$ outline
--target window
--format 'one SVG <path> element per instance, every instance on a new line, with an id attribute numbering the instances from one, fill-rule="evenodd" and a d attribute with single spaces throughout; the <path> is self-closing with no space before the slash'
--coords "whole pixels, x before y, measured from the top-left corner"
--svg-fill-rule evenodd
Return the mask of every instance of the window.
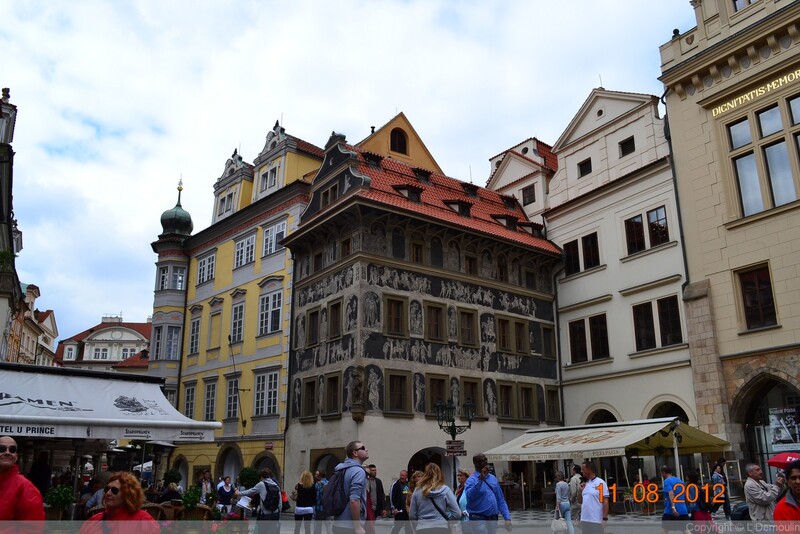
<path id="1" fill-rule="evenodd" d="M 314 377 L 303 379 L 302 389 L 301 408 L 301 417 L 316 417 L 316 405 L 317 397 L 316 393 L 317 387 L 317 378 Z"/>
<path id="2" fill-rule="evenodd" d="M 313 256 L 313 268 L 314 272 L 316 272 L 322 270 L 324 266 L 323 261 L 323 255 L 321 251 Z"/>
<path id="3" fill-rule="evenodd" d="M 499 420 L 501 418 L 510 419 L 516 418 L 516 413 L 515 388 L 513 383 L 507 383 L 499 381 L 497 382 L 498 400 L 498 409 L 497 416 Z"/>
<path id="4" fill-rule="evenodd" d="M 163 326 L 157 326 L 153 328 L 153 342 L 152 357 L 155 359 L 159 359 L 161 355 L 161 351 L 163 330 Z"/>
<path id="5" fill-rule="evenodd" d="M 328 308 L 328 339 L 338 339 L 342 334 L 342 301 L 338 299 L 338 301 L 331 303 Z"/>
<path id="6" fill-rule="evenodd" d="M 496 318 L 497 323 L 496 334 L 496 347 L 498 351 L 511 352 L 511 321 L 506 318 L 501 318 Z"/>
<path id="7" fill-rule="evenodd" d="M 410 374 L 396 371 L 386 370 L 387 379 L 386 382 L 388 391 L 387 398 L 388 402 L 386 408 L 388 413 L 411 413 L 411 407 Z"/>
<path id="8" fill-rule="evenodd" d="M 200 318 L 193 318 L 190 323 L 189 350 L 189 354 L 197 354 L 199 351 L 199 340 L 201 320 Z"/>
<path id="9" fill-rule="evenodd" d="M 226 419 L 238 418 L 238 396 L 239 380 L 234 378 L 235 379 L 229 379 L 227 383 L 226 404 Z"/>
<path id="10" fill-rule="evenodd" d="M 581 262 L 583 265 L 583 271 L 600 265 L 598 234 L 595 232 L 582 237 L 580 240 L 574 240 L 563 244 L 565 267 L 565 272 L 567 276 L 581 272 Z"/>
<path id="11" fill-rule="evenodd" d="M 124 360 L 131 357 L 135 355 L 137 349 L 133 348 L 122 348 L 121 353 L 121 359 Z"/>
<path id="12" fill-rule="evenodd" d="M 509 273 L 508 264 L 505 257 L 501 256 L 498 257 L 498 261 L 496 273 L 497 273 L 497 280 L 501 282 L 509 282 Z"/>
<path id="13" fill-rule="evenodd" d="M 184 288 L 185 275 L 186 269 L 183 267 L 173 266 L 172 269 L 171 284 L 170 288 L 177 290 L 183 290 Z"/>
<path id="14" fill-rule="evenodd" d="M 547 325 L 541 325 L 541 345 L 542 343 L 541 352 L 543 358 L 555 358 L 556 354 L 555 343 L 554 327 Z"/>
<path id="15" fill-rule="evenodd" d="M 546 411 L 546 418 L 548 422 L 556 422 L 560 421 L 561 415 L 559 392 L 557 388 L 549 387 L 545 389 Z"/>
<path id="16" fill-rule="evenodd" d="M 477 263 L 477 257 L 470 255 L 465 255 L 465 274 L 477 276 L 478 272 Z"/>
<path id="17" fill-rule="evenodd" d="M 418 264 L 422 264 L 424 261 L 424 248 L 423 244 L 419 243 L 411 243 L 411 261 Z"/>
<path id="18" fill-rule="evenodd" d="M 277 180 L 277 175 L 278 169 L 277 167 L 273 167 L 269 172 L 269 187 L 273 187 L 276 186 Z"/>
<path id="19" fill-rule="evenodd" d="M 609 358 L 610 354 L 608 340 L 608 335 L 607 322 L 605 314 L 602 314 L 569 322 L 569 332 L 570 354 L 572 364 Z M 587 340 L 587 322 L 589 337 Z"/>
<path id="20" fill-rule="evenodd" d="M 75 351 L 74 347 L 67 347 L 65 351 L 65 354 L 64 359 L 67 360 L 74 360 L 75 358 Z"/>
<path id="21" fill-rule="evenodd" d="M 529 352 L 529 344 L 527 323 L 522 321 L 514 321 L 514 343 L 517 353 L 520 353 L 524 354 Z"/>
<path id="22" fill-rule="evenodd" d="M 477 313 L 472 310 L 459 309 L 458 313 L 459 321 L 459 343 L 462 345 L 474 347 L 478 345 Z"/>
<path id="23" fill-rule="evenodd" d="M 263 254 L 264 256 L 272 254 L 277 251 L 284 248 L 278 243 L 285 237 L 286 231 L 286 221 L 281 222 L 264 229 L 264 233 Z"/>
<path id="24" fill-rule="evenodd" d="M 201 284 L 211 280 L 214 278 L 215 270 L 215 255 L 213 254 L 198 260 L 198 268 L 197 285 Z"/>
<path id="25" fill-rule="evenodd" d="M 265 172 L 261 174 L 260 185 L 260 191 L 262 192 L 266 190 L 268 185 L 268 172 Z"/>
<path id="26" fill-rule="evenodd" d="M 93 358 L 96 360 L 107 360 L 108 358 L 108 348 L 95 348 L 94 350 L 94 354 Z"/>
<path id="27" fill-rule="evenodd" d="M 646 212 L 647 228 L 647 233 L 645 233 L 644 224 L 644 217 L 641 213 L 624 221 L 624 223 L 627 245 L 627 250 L 629 255 L 642 251 L 650 247 L 654 247 L 669 242 L 669 236 L 668 225 L 665 206 L 661 206 Z"/>
<path id="28" fill-rule="evenodd" d="M 531 185 L 522 189 L 522 193 L 523 205 L 524 206 L 534 203 L 536 200 L 536 194 L 535 185 Z"/>
<path id="29" fill-rule="evenodd" d="M 340 378 L 338 373 L 334 374 L 325 375 L 325 381 L 324 414 L 337 414 L 341 412 L 340 405 Z"/>
<path id="30" fill-rule="evenodd" d="M 279 290 L 265 295 L 261 295 L 259 301 L 259 328 L 258 335 L 260 336 L 276 332 L 282 330 L 281 320 L 282 302 L 283 290 Z"/>
<path id="31" fill-rule="evenodd" d="M 800 142 L 800 117 L 798 111 L 800 104 L 799 94 L 766 107 L 749 113 L 743 118 L 726 125 L 729 147 L 729 155 L 738 190 L 742 215 L 747 216 L 797 200 L 800 187 L 800 178 L 792 169 L 800 164 L 798 149 Z"/>
<path id="32" fill-rule="evenodd" d="M 205 397 L 204 416 L 204 420 L 208 421 L 212 421 L 216 420 L 215 415 L 216 387 L 216 382 L 212 382 L 205 385 Z"/>
<path id="33" fill-rule="evenodd" d="M 748 330 L 777 325 L 777 319 L 769 269 L 766 264 L 753 269 L 736 273 L 739 279 L 745 323 Z"/>
<path id="34" fill-rule="evenodd" d="M 436 341 L 442 341 L 445 339 L 446 323 L 446 310 L 444 306 L 436 304 L 425 304 L 425 334 L 427 340 Z"/>
<path id="35" fill-rule="evenodd" d="M 324 207 L 335 201 L 338 197 L 338 183 L 334 183 L 332 186 L 325 190 L 321 194 L 320 201 L 321 207 Z"/>
<path id="36" fill-rule="evenodd" d="M 533 420 L 537 419 L 536 400 L 536 393 L 534 387 L 529 385 L 519 385 L 520 409 L 520 419 L 527 420 Z"/>
<path id="37" fill-rule="evenodd" d="M 589 174 L 592 172 L 592 167 L 591 158 L 582 161 L 578 163 L 578 176 L 579 178 Z"/>
<path id="38" fill-rule="evenodd" d="M 627 156 L 635 151 L 635 146 L 634 137 L 632 136 L 624 140 L 619 143 L 619 147 L 620 157 Z"/>
<path id="39" fill-rule="evenodd" d="M 181 328 L 178 326 L 168 326 L 165 346 L 165 351 L 164 358 L 168 360 L 180 360 L 180 354 Z"/>
<path id="40" fill-rule="evenodd" d="M 190 418 L 194 418 L 195 389 L 195 385 L 185 386 L 184 403 L 184 415 Z"/>
<path id="41" fill-rule="evenodd" d="M 407 336 L 407 311 L 408 307 L 406 301 L 398 298 L 386 297 L 385 302 L 386 318 L 385 322 L 386 334 L 394 336 Z"/>
<path id="42" fill-rule="evenodd" d="M 678 299 L 676 295 L 655 300 L 657 315 L 653 312 L 653 302 L 647 302 L 633 306 L 634 329 L 636 346 L 637 351 L 652 349 L 658 347 L 657 336 L 661 347 L 682 343 L 682 332 Z"/>
<path id="43" fill-rule="evenodd" d="M 483 411 L 483 403 L 481 395 L 482 390 L 480 380 L 472 378 L 461 378 L 461 397 L 465 403 L 468 400 L 472 400 L 475 408 L 475 417 L 482 417 Z"/>
<path id="44" fill-rule="evenodd" d="M 352 241 L 349 237 L 348 239 L 342 240 L 340 249 L 342 258 L 349 256 L 352 252 Z"/>
<path id="45" fill-rule="evenodd" d="M 446 403 L 448 399 L 447 394 L 447 386 L 448 380 L 446 376 L 438 375 L 426 375 L 426 389 L 427 413 L 430 415 L 435 415 L 435 407 L 438 402 Z"/>
<path id="46" fill-rule="evenodd" d="M 255 243 L 256 235 L 253 234 L 235 242 L 234 265 L 234 269 L 250 263 L 254 262 L 255 256 Z"/>
<path id="47" fill-rule="evenodd" d="M 244 303 L 233 304 L 231 312 L 231 322 L 230 341 L 233 343 L 237 343 L 243 341 L 244 311 Z"/>
<path id="48" fill-rule="evenodd" d="M 404 154 L 408 154 L 407 141 L 407 137 L 404 131 L 400 128 L 396 128 L 391 131 L 390 136 L 390 148 L 392 151 Z"/>
<path id="49" fill-rule="evenodd" d="M 306 347 L 318 344 L 320 340 L 319 337 L 319 329 L 320 313 L 319 309 L 315 309 L 308 312 L 307 317 L 307 330 Z"/>
<path id="50" fill-rule="evenodd" d="M 734 11 L 737 12 L 747 7 L 752 4 L 755 0 L 733 0 L 733 3 Z"/>
<path id="51" fill-rule="evenodd" d="M 269 371 L 271 372 L 262 373 L 255 375 L 255 397 L 254 416 L 277 415 L 279 376 L 279 371 Z"/>
<path id="52" fill-rule="evenodd" d="M 169 274 L 169 268 L 165 266 L 159 268 L 159 275 L 158 290 L 165 290 L 168 288 Z"/>

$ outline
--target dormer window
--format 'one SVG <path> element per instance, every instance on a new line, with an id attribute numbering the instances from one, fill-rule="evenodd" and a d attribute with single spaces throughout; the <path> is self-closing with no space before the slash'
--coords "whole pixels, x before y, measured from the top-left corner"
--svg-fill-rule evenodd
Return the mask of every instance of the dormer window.
<path id="1" fill-rule="evenodd" d="M 463 201 L 456 200 L 454 201 L 444 201 L 445 205 L 454 211 L 465 217 L 470 217 L 470 213 L 472 205 L 471 203 Z"/>
<path id="2" fill-rule="evenodd" d="M 399 185 L 394 187 L 396 191 L 407 198 L 411 201 L 416 202 L 421 202 L 421 195 L 422 189 L 413 186 L 407 185 Z"/>
<path id="3" fill-rule="evenodd" d="M 362 153 L 367 162 L 370 167 L 378 169 L 381 167 L 381 162 L 383 157 L 377 154 L 369 153 Z"/>
<path id="4" fill-rule="evenodd" d="M 535 237 L 544 238 L 543 228 L 541 225 L 529 222 L 518 222 L 517 225 L 518 228 L 534 236 Z"/>
<path id="5" fill-rule="evenodd" d="M 511 230 L 517 230 L 517 225 L 518 219 L 516 216 L 512 216 L 503 214 L 504 215 L 491 215 L 495 220 L 506 227 Z"/>
<path id="6" fill-rule="evenodd" d="M 391 131 L 390 136 L 390 147 L 391 151 L 392 151 L 408 155 L 407 139 L 407 135 L 401 128 L 396 128 Z"/>
<path id="7" fill-rule="evenodd" d="M 320 207 L 324 207 L 333 202 L 338 198 L 338 183 L 336 183 L 321 193 Z"/>
<path id="8" fill-rule="evenodd" d="M 422 183 L 426 184 L 430 183 L 431 172 L 427 170 L 419 168 L 414 168 L 413 170 L 418 181 Z"/>
<path id="9" fill-rule="evenodd" d="M 501 198 L 503 198 L 503 202 L 505 207 L 510 210 L 515 210 L 517 207 L 517 202 L 515 198 L 513 197 L 509 197 L 505 196 Z"/>
<path id="10" fill-rule="evenodd" d="M 471 197 L 477 197 L 478 195 L 478 189 L 479 189 L 477 185 L 467 183 L 463 183 L 462 186 L 466 194 Z"/>

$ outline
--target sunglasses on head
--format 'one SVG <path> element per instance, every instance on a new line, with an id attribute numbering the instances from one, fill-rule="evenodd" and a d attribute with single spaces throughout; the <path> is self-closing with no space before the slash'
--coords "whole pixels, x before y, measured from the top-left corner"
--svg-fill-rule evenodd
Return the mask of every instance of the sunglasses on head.
<path id="1" fill-rule="evenodd" d="M 9 445 L 11 446 L 4 445 L 0 445 L 0 453 L 4 453 L 8 450 L 11 454 L 16 454 L 17 452 L 17 446 L 15 445 Z"/>
<path id="2" fill-rule="evenodd" d="M 116 487 L 108 486 L 106 486 L 104 490 L 104 493 L 106 493 L 110 491 L 113 495 L 118 495 L 120 491 L 120 488 Z"/>

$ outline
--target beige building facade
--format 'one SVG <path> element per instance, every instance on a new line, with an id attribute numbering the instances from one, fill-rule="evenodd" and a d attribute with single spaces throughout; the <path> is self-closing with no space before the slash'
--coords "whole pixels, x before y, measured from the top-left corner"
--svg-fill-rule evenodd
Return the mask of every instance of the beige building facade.
<path id="1" fill-rule="evenodd" d="M 681 214 L 684 222 L 688 273 L 684 294 L 699 428 L 731 441 L 733 458 L 763 462 L 776 451 L 797 450 L 800 431 L 800 381 L 797 374 L 800 355 L 800 171 L 800 3 L 783 0 L 693 0 L 698 26 L 682 34 L 677 31 L 672 40 L 661 47 L 662 71 Z"/>

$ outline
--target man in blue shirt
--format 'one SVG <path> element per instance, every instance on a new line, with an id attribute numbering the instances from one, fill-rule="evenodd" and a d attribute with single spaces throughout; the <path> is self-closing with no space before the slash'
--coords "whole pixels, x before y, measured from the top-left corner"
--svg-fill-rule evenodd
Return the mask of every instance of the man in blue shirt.
<path id="1" fill-rule="evenodd" d="M 663 534 L 673 531 L 683 532 L 687 531 L 687 524 L 690 519 L 688 512 L 686 494 L 686 486 L 682 480 L 678 477 L 673 475 L 672 468 L 666 464 L 661 467 L 661 474 L 664 479 L 663 488 L 664 500 L 665 506 L 661 530 Z"/>
<path id="2" fill-rule="evenodd" d="M 500 513 L 504 517 L 506 530 L 510 531 L 512 526 L 509 511 L 503 493 L 495 476 L 491 474 L 486 456 L 482 453 L 478 453 L 473 458 L 475 470 L 471 476 L 466 480 L 464 491 L 467 497 L 467 511 L 469 515 L 469 520 L 466 524 L 473 534 L 494 534 L 497 529 L 497 520 Z"/>
<path id="3" fill-rule="evenodd" d="M 364 534 L 364 523 L 366 519 L 367 477 L 366 473 L 362 466 L 369 457 L 369 452 L 366 446 L 360 441 L 351 441 L 345 448 L 346 460 L 336 466 L 335 471 L 345 470 L 344 475 L 344 488 L 349 498 L 349 504 L 340 515 L 334 518 L 333 527 L 334 534 L 345 534 L 349 533 Z"/>

